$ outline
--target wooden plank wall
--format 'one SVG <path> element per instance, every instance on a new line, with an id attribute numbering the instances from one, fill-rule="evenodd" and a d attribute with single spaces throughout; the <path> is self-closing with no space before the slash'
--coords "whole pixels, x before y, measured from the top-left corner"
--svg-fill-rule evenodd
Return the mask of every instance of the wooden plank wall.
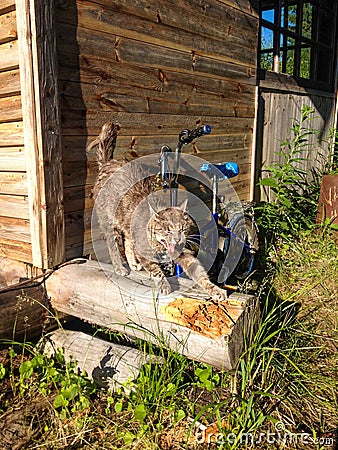
<path id="1" fill-rule="evenodd" d="M 213 135 L 198 140 L 194 146 L 184 149 L 212 162 L 236 161 L 240 164 L 241 174 L 234 184 L 240 197 L 246 200 L 249 196 L 250 158 L 255 109 L 256 58 L 258 19 L 252 0 L 211 0 L 207 2 L 196 0 L 161 2 L 145 0 L 57 0 L 57 38 L 62 120 L 64 195 L 67 257 L 79 256 L 90 250 L 90 222 L 92 202 L 89 196 L 97 169 L 93 156 L 85 153 L 86 146 L 97 136 L 104 122 L 117 120 L 121 127 L 116 153 L 121 154 L 134 150 L 140 155 L 157 152 L 164 143 L 175 147 L 179 130 L 193 128 L 200 123 L 209 123 L 212 127 Z"/>
<path id="2" fill-rule="evenodd" d="M 15 0 L 0 0 L 0 7 L 0 257 L 6 257 L 31 263 L 32 259 L 31 252 L 31 240 L 29 222 L 29 210 L 27 192 L 27 182 L 22 117 L 17 33 L 15 4 Z"/>
<path id="3" fill-rule="evenodd" d="M 257 171 L 256 178 L 267 176 L 266 168 L 276 163 L 283 163 L 283 158 L 279 153 L 282 143 L 293 139 L 292 127 L 295 119 L 300 120 L 302 108 L 306 105 L 315 111 L 304 125 L 311 130 L 317 130 L 314 134 L 308 136 L 308 144 L 303 147 L 303 151 L 297 156 L 303 159 L 296 164 L 300 169 L 306 171 L 311 178 L 311 168 L 323 169 L 330 149 L 328 142 L 328 136 L 335 122 L 335 106 L 336 102 L 334 94 L 313 91 L 307 92 L 300 88 L 292 90 L 262 89 L 260 93 L 260 113 L 259 126 L 261 130 L 257 147 L 258 158 L 256 167 Z M 273 198 L 270 188 L 257 189 L 256 196 L 264 199 Z"/>

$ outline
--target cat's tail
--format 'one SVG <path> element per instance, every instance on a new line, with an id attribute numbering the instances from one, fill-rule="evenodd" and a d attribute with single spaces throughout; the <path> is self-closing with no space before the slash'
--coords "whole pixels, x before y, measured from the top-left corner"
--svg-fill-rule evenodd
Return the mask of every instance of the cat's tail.
<path id="1" fill-rule="evenodd" d="M 98 137 L 92 142 L 88 145 L 87 150 L 87 154 L 95 146 L 97 146 L 96 153 L 96 157 L 100 168 L 104 164 L 113 159 L 117 136 L 120 126 L 118 123 L 108 122 L 103 125 L 100 133 Z"/>

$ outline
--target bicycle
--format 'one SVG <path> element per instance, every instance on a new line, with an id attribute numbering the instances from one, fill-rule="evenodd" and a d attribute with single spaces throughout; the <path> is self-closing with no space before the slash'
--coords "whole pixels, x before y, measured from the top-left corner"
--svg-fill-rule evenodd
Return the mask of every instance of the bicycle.
<path id="1" fill-rule="evenodd" d="M 219 181 L 232 178 L 239 174 L 239 166 L 234 162 L 227 162 L 220 164 L 203 163 L 199 170 L 212 180 L 212 218 L 205 226 L 201 228 L 199 234 L 192 236 L 196 251 L 200 250 L 203 238 L 210 230 L 216 227 L 217 235 L 213 234 L 210 240 L 211 248 L 206 249 L 211 255 L 215 255 L 215 259 L 209 271 L 209 275 L 216 276 L 218 285 L 224 286 L 231 275 L 235 276 L 238 280 L 243 281 L 252 273 L 256 254 L 258 250 L 258 229 L 254 217 L 253 207 L 251 203 L 228 205 L 228 209 L 220 207 L 226 199 L 219 197 Z M 180 164 L 180 158 L 182 147 L 200 137 L 211 133 L 211 128 L 208 124 L 191 130 L 182 130 L 179 135 L 178 143 L 174 152 L 168 145 L 162 146 L 159 159 L 161 188 L 165 191 L 170 190 L 170 207 L 177 207 L 178 179 Z M 174 273 L 177 277 L 182 275 L 182 269 L 175 262 Z M 169 157 L 173 153 L 173 167 L 170 171 Z M 232 213 L 228 214 L 229 207 L 232 208 Z"/>

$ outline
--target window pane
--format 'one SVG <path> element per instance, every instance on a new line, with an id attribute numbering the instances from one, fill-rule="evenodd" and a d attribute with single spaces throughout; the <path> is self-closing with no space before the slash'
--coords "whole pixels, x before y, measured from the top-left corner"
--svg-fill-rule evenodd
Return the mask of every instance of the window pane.
<path id="1" fill-rule="evenodd" d="M 313 24 L 312 26 L 313 14 L 313 5 L 310 3 L 304 3 L 303 6 L 302 30 L 302 34 L 304 37 L 311 38 L 312 36 L 312 30 Z"/>
<path id="2" fill-rule="evenodd" d="M 283 34 L 281 34 L 280 37 L 280 46 L 283 47 L 288 47 L 286 48 L 294 47 L 295 45 L 295 39 Z"/>
<path id="3" fill-rule="evenodd" d="M 297 9 L 297 5 L 293 6 L 289 6 L 287 9 L 287 24 L 285 24 L 285 27 L 294 32 L 296 31 L 296 23 Z"/>
<path id="4" fill-rule="evenodd" d="M 264 27 L 262 27 L 261 30 L 261 50 L 268 49 L 273 49 L 273 31 L 268 28 Z"/>
<path id="5" fill-rule="evenodd" d="M 262 53 L 260 59 L 260 68 L 266 70 L 273 70 L 273 60 L 274 60 L 273 56 L 273 52 L 265 52 L 267 53 Z"/>
<path id="6" fill-rule="evenodd" d="M 287 51 L 286 60 L 286 73 L 289 75 L 293 75 L 294 73 L 295 54 L 295 53 L 294 49 Z"/>
<path id="7" fill-rule="evenodd" d="M 284 34 L 280 34 L 280 58 L 279 71 L 286 74 L 290 75 L 294 75 L 294 67 L 295 45 L 295 39 L 288 36 Z"/>
<path id="8" fill-rule="evenodd" d="M 331 70 L 332 52 L 328 52 L 327 49 L 323 48 L 319 48 L 318 55 L 317 68 L 318 66 L 317 73 L 317 79 L 320 81 L 327 82 L 331 82 Z"/>
<path id="9" fill-rule="evenodd" d="M 321 12 L 319 24 L 319 40 L 320 42 L 331 46 L 333 34 L 334 24 L 333 19 L 333 15 L 326 12 L 322 10 Z"/>
<path id="10" fill-rule="evenodd" d="M 302 47 L 301 50 L 300 70 L 300 77 L 309 79 L 310 77 L 310 64 L 311 52 L 311 48 L 309 47 Z"/>
<path id="11" fill-rule="evenodd" d="M 262 18 L 267 21 L 273 23 L 274 23 L 274 9 L 268 9 L 270 10 L 262 11 Z"/>

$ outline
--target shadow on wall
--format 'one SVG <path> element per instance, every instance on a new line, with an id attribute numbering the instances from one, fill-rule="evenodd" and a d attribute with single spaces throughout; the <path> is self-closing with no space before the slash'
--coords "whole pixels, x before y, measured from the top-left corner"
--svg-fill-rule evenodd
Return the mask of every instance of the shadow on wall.
<path id="1" fill-rule="evenodd" d="M 66 259 L 83 256 L 85 251 L 84 247 L 86 222 L 85 205 L 87 174 L 87 158 L 86 151 L 87 139 L 86 108 L 82 94 L 80 70 L 80 50 L 77 38 L 78 28 L 78 2 L 72 1 L 56 0 L 56 27 L 58 62 L 58 73 L 61 111 L 61 122 L 63 169 L 64 197 L 65 223 Z"/>

